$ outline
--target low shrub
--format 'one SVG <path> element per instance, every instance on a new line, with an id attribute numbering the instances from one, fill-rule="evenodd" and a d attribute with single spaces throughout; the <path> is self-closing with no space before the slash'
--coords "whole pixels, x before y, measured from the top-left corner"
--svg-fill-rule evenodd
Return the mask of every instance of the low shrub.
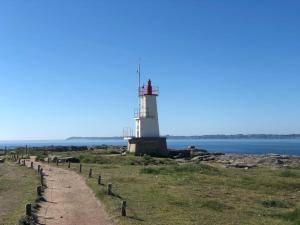
<path id="1" fill-rule="evenodd" d="M 287 208 L 292 207 L 292 204 L 288 202 L 279 200 L 264 200 L 266 201 L 262 201 L 262 205 L 269 208 Z"/>

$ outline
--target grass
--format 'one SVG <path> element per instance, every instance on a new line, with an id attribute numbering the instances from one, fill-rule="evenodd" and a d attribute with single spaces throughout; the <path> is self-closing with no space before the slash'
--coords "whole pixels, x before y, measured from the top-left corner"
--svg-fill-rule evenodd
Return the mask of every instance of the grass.
<path id="1" fill-rule="evenodd" d="M 12 225 L 19 224 L 20 219 L 22 218 L 25 213 L 25 204 L 30 203 L 34 203 L 36 199 L 36 187 L 38 184 L 38 179 L 35 172 L 29 168 L 25 168 L 14 163 L 6 161 L 4 164 L 0 164 L 0 225 Z"/>
<path id="2" fill-rule="evenodd" d="M 253 224 L 292 225 L 299 224 L 300 210 L 299 206 L 300 192 L 300 168 L 273 169 L 269 168 L 257 168 L 249 170 L 215 167 L 202 164 L 188 164 L 180 165 L 171 160 L 146 157 L 137 157 L 130 155 L 125 156 L 100 154 L 93 152 L 78 152 L 72 153 L 68 152 L 59 154 L 76 156 L 80 158 L 83 163 L 83 170 L 82 174 L 86 179 L 88 185 L 93 189 L 97 196 L 104 204 L 107 210 L 117 222 L 117 224 L 128 225 L 149 225 L 153 224 L 164 225 L 212 224 L 217 225 L 232 224 Z M 128 205 L 128 217 L 124 218 L 120 216 L 121 200 L 126 200 Z M 107 196 L 107 183 L 112 183 L 115 196 Z M 97 185 L 97 178 L 100 173 L 103 179 L 103 185 Z M 70 169 L 79 172 L 79 164 L 72 164 Z M 93 178 L 88 178 L 89 168 L 93 168 Z M 61 166 L 67 169 L 67 164 Z"/>
<path id="3" fill-rule="evenodd" d="M 298 207 L 293 210 L 294 211 L 289 212 L 281 217 L 285 218 L 284 219 L 289 221 L 293 224 L 295 225 L 299 225 L 300 223 L 300 207 Z"/>

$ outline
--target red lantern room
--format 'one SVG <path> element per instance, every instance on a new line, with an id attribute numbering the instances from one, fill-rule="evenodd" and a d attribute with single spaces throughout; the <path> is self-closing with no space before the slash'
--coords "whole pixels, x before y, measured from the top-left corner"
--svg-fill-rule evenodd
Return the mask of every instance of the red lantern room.
<path id="1" fill-rule="evenodd" d="M 155 86 L 152 86 L 152 83 L 150 79 L 149 79 L 147 83 L 147 84 L 146 88 L 144 84 L 143 86 L 139 88 L 139 96 L 143 96 L 150 95 L 158 96 L 159 92 L 159 88 Z"/>
<path id="2" fill-rule="evenodd" d="M 150 78 L 148 81 L 147 88 L 147 95 L 152 95 L 152 86 Z"/>

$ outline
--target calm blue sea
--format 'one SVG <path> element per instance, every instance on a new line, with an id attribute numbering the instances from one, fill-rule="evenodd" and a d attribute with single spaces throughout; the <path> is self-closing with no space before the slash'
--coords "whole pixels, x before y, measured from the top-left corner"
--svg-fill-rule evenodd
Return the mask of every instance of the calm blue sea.
<path id="1" fill-rule="evenodd" d="M 176 140 L 172 139 L 167 140 L 169 148 L 177 149 L 181 149 L 185 148 L 190 145 L 194 145 L 198 148 L 206 149 L 212 152 L 237 153 L 250 154 L 262 154 L 271 153 L 292 155 L 296 155 L 300 156 L 300 139 L 291 139 L 269 140 L 271 139 L 264 140 L 234 139 L 236 140 L 230 139 L 180 139 Z M 70 145 L 81 146 L 85 145 L 89 146 L 105 144 L 110 145 L 126 145 L 126 141 L 119 139 L 112 140 L 110 139 L 105 139 L 101 140 L 94 141 L 90 140 L 54 140 L 32 141 L 0 141 L 0 148 L 4 148 L 6 146 L 10 148 L 18 147 L 27 145 L 36 147 L 43 146 L 57 145 L 64 146 L 72 146 Z"/>

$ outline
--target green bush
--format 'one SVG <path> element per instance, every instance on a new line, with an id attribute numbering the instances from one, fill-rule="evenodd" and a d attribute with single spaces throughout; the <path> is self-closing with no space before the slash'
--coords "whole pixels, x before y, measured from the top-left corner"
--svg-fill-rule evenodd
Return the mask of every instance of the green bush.
<path id="1" fill-rule="evenodd" d="M 262 201 L 262 205 L 269 208 L 288 208 L 292 206 L 292 204 L 288 202 L 277 200 L 264 200 L 266 201 Z"/>

